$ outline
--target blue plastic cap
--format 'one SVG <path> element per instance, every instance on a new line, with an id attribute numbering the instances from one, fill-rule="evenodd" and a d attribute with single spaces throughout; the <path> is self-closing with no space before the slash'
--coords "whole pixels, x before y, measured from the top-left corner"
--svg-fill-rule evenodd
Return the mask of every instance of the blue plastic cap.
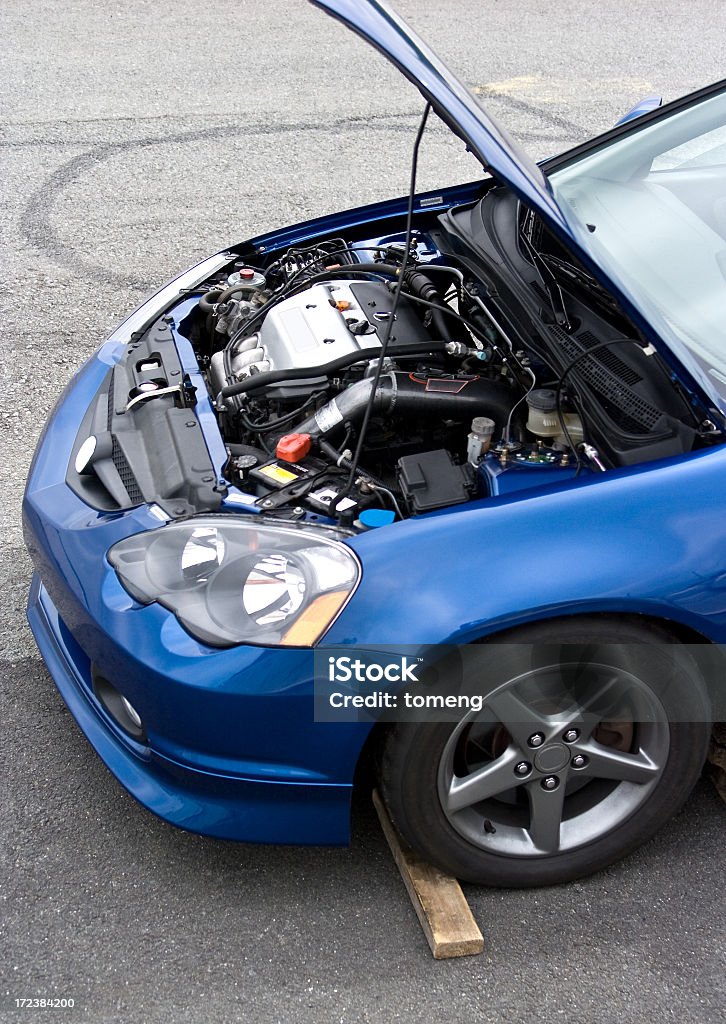
<path id="1" fill-rule="evenodd" d="M 368 529 L 372 529 L 384 526 L 389 525 L 395 520 L 395 512 L 390 510 L 375 508 L 369 508 L 362 511 L 358 518 L 361 525 Z"/>

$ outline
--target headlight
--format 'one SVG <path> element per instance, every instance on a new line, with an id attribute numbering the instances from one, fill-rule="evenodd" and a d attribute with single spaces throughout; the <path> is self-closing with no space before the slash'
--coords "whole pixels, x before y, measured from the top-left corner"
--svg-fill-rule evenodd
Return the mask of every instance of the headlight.
<path id="1" fill-rule="evenodd" d="M 129 537 L 115 545 L 107 555 L 125 588 L 141 603 L 157 602 L 170 609 L 191 634 L 209 645 L 225 647 L 243 643 L 264 645 L 312 646 L 330 626 L 354 590 L 360 577 L 359 565 L 352 551 L 339 541 L 345 535 L 334 530 L 248 521 L 222 516 L 199 516 L 182 523 L 171 523 L 159 529 Z"/>

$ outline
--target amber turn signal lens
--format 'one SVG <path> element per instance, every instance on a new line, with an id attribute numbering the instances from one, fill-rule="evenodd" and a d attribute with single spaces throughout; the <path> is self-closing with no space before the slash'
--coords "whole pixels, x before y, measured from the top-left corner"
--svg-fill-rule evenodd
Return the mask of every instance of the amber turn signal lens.
<path id="1" fill-rule="evenodd" d="M 281 638 L 281 644 L 287 646 L 312 646 L 329 626 L 344 604 L 349 595 L 350 591 L 335 591 L 318 596 L 302 613 L 294 623 Z"/>

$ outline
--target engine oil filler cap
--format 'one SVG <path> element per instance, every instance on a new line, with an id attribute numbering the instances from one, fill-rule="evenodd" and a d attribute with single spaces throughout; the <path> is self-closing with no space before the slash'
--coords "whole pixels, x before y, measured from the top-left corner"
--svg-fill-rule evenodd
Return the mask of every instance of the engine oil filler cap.
<path id="1" fill-rule="evenodd" d="M 311 435 L 303 433 L 293 433 L 282 436 L 277 443 L 275 453 L 277 458 L 290 463 L 295 463 L 300 461 L 310 452 L 311 446 Z"/>
<path id="2" fill-rule="evenodd" d="M 361 511 L 358 517 L 359 524 L 366 529 L 372 529 L 384 526 L 389 525 L 395 520 L 395 512 L 387 509 L 375 508 L 368 508 Z"/>

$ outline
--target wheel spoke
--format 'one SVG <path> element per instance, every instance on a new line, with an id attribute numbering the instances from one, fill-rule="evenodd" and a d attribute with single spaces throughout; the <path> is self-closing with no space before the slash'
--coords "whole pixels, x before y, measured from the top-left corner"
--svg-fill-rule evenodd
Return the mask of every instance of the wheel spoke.
<path id="1" fill-rule="evenodd" d="M 572 706 L 570 712 L 564 712 L 562 716 L 567 717 L 572 725 L 579 728 L 585 736 L 589 736 L 592 732 L 622 701 L 623 694 L 622 681 L 616 673 L 607 679 L 593 694 L 583 695 L 583 699 Z"/>
<path id="2" fill-rule="evenodd" d="M 552 791 L 545 790 L 538 781 L 533 781 L 527 787 L 530 805 L 530 818 L 529 833 L 531 841 L 538 850 L 547 853 L 553 853 L 559 849 L 560 839 L 560 832 L 565 794 L 565 784 L 561 781 L 557 788 Z"/>
<path id="3" fill-rule="evenodd" d="M 463 777 L 453 777 L 446 795 L 446 811 L 454 813 L 474 804 L 512 789 L 523 782 L 514 775 L 514 767 L 518 760 L 516 753 L 508 751 L 494 761 Z"/>
<path id="4" fill-rule="evenodd" d="M 622 752 L 591 741 L 590 743 L 578 745 L 578 753 L 584 754 L 588 759 L 588 764 L 582 773 L 595 777 L 643 784 L 652 781 L 660 771 L 660 767 L 643 752 L 636 754 Z"/>
<path id="5" fill-rule="evenodd" d="M 552 727 L 552 722 L 549 717 L 535 711 L 509 688 L 496 692 L 485 700 L 487 704 L 511 735 L 522 748 L 526 749 L 528 737 L 539 731 L 546 736 Z"/>

